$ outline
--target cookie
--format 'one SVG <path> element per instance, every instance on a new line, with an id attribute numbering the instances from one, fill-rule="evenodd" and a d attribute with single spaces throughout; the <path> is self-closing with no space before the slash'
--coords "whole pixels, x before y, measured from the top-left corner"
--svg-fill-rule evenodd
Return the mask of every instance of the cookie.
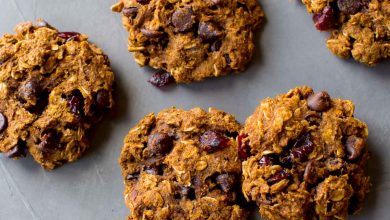
<path id="1" fill-rule="evenodd" d="M 131 129 L 124 141 L 124 145 L 119 160 L 125 184 L 125 190 L 124 194 L 125 202 L 131 211 L 130 219 L 243 219 L 247 218 L 247 213 L 240 204 L 239 199 L 241 168 L 241 163 L 238 157 L 237 144 L 235 139 L 241 127 L 232 116 L 224 112 L 212 108 L 207 112 L 199 108 L 195 108 L 188 111 L 174 108 L 170 108 L 160 112 L 156 115 L 152 113 L 143 118 L 135 127 Z"/>
<path id="2" fill-rule="evenodd" d="M 351 57 L 360 62 L 371 66 L 379 62 L 390 58 L 390 0 L 302 0 L 306 7 L 308 12 L 313 13 L 313 20 L 317 29 L 321 31 L 331 31 L 331 35 L 325 45 L 336 55 L 342 58 L 347 58 Z"/>
<path id="3" fill-rule="evenodd" d="M 16 26 L 14 35 L 6 34 L 0 39 L 0 152 L 15 159 L 25 156 L 28 151 L 39 164 L 46 169 L 52 169 L 62 164 L 78 159 L 89 146 L 88 132 L 93 124 L 98 123 L 104 114 L 109 111 L 113 104 L 112 91 L 114 76 L 109 63 L 108 57 L 96 46 L 87 41 L 87 36 L 74 32 L 60 32 L 41 19 L 36 22 L 25 22 Z"/>
<path id="4" fill-rule="evenodd" d="M 259 212 L 264 218 L 273 220 L 286 219 L 346 219 L 349 214 L 354 214 L 362 208 L 364 199 L 370 188 L 370 178 L 365 174 L 364 169 L 369 157 L 369 153 L 365 145 L 368 133 L 367 125 L 354 117 L 354 105 L 350 100 L 332 99 L 326 91 L 314 93 L 311 88 L 304 86 L 290 90 L 287 94 L 280 95 L 275 98 L 268 98 L 262 101 L 253 114 L 247 118 L 245 125 L 238 138 L 240 149 L 240 154 L 244 160 L 243 165 L 243 179 L 242 190 L 247 200 L 256 202 L 259 207 Z"/>
<path id="5" fill-rule="evenodd" d="M 163 70 L 171 75 L 177 83 L 189 83 L 195 81 L 200 81 L 210 77 L 218 77 L 233 72 L 243 71 L 251 60 L 254 50 L 254 35 L 264 18 L 264 14 L 257 0 L 205 0 L 183 1 L 153 0 L 121 0 L 111 7 L 113 11 L 122 13 L 122 19 L 124 26 L 129 33 L 128 44 L 128 50 L 134 53 L 135 60 L 140 66 L 148 65 L 154 68 Z M 150 81 L 159 81 L 160 76 L 156 75 Z"/>

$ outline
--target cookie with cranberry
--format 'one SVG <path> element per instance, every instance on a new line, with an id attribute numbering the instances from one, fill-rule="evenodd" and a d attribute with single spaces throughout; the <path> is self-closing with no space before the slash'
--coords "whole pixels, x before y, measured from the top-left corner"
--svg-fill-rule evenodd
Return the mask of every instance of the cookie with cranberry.
<path id="1" fill-rule="evenodd" d="M 245 219 L 247 213 L 239 202 L 241 163 L 238 157 L 237 144 L 235 138 L 240 128 L 234 117 L 224 112 L 212 108 L 207 112 L 199 108 L 195 108 L 188 111 L 174 108 L 170 108 L 160 112 L 156 115 L 152 113 L 146 116 L 133 128 L 129 132 L 124 141 L 124 145 L 119 160 L 125 185 L 124 197 L 126 204 L 132 212 L 127 219 Z"/>
<path id="2" fill-rule="evenodd" d="M 364 199 L 370 188 L 370 178 L 366 175 L 364 170 L 369 157 L 366 145 L 368 130 L 367 125 L 354 117 L 354 106 L 351 101 L 331 98 L 327 92 L 314 92 L 310 87 L 302 86 L 291 90 L 285 94 L 263 100 L 252 115 L 246 120 L 245 125 L 238 138 L 243 165 L 243 181 L 242 190 L 247 200 L 256 202 L 259 207 L 260 214 L 267 219 L 346 219 L 349 214 L 354 214 L 362 208 Z"/>
<path id="3" fill-rule="evenodd" d="M 140 66 L 148 65 L 154 68 L 163 70 L 167 73 L 178 83 L 189 83 L 195 81 L 200 81 L 210 77 L 218 77 L 233 72 L 239 72 L 244 70 L 252 58 L 254 50 L 254 36 L 264 18 L 264 14 L 257 0 L 205 0 L 183 1 L 153 0 L 120 0 L 117 4 L 112 6 L 113 11 L 122 13 L 123 25 L 129 33 L 129 51 L 134 53 L 135 60 Z M 165 79 L 157 79 L 161 74 L 150 79 L 154 85 L 160 86 Z"/>
<path id="4" fill-rule="evenodd" d="M 390 1 L 386 0 L 301 0 L 306 6 L 308 12 L 313 13 L 313 20 L 317 29 L 321 31 L 330 31 L 331 35 L 326 43 L 327 47 L 336 55 L 342 58 L 347 58 L 352 57 L 356 60 L 367 65 L 373 65 L 383 60 L 388 60 L 390 57 L 390 29 L 389 25 L 390 19 Z"/>
<path id="5" fill-rule="evenodd" d="M 73 161 L 80 157 L 89 145 L 89 139 L 87 133 L 92 125 L 96 124 L 113 105 L 112 88 L 114 77 L 107 56 L 96 46 L 87 41 L 87 36 L 74 32 L 60 32 L 42 20 L 35 22 L 27 22 L 16 25 L 15 34 L 5 34 L 0 40 L 0 152 L 15 159 L 25 156 L 28 151 L 39 164 L 46 169 L 52 169 L 64 163 Z"/>

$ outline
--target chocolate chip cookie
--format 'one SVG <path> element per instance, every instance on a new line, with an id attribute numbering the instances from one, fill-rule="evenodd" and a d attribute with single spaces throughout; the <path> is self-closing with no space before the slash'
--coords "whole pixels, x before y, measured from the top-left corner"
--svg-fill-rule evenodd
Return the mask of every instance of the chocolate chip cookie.
<path id="1" fill-rule="evenodd" d="M 122 21 L 129 34 L 129 51 L 134 53 L 136 62 L 141 66 L 148 65 L 154 68 L 164 70 L 171 75 L 177 83 L 189 83 L 193 81 L 200 81 L 210 77 L 218 77 L 233 72 L 243 71 L 251 60 L 254 49 L 254 35 L 263 20 L 264 14 L 257 0 L 204 0 L 182 1 L 156 0 L 121 0 L 111 7 L 113 11 L 122 13 Z M 151 81 L 162 81 L 157 79 L 160 76 L 154 76 Z M 161 82 L 155 85 L 161 86 Z"/>
<path id="2" fill-rule="evenodd" d="M 96 124 L 113 105 L 112 88 L 114 77 L 108 58 L 99 48 L 87 41 L 87 36 L 74 32 L 60 32 L 41 19 L 36 22 L 25 22 L 16 26 L 14 35 L 6 34 L 0 38 L 0 152 L 5 153 L 8 157 L 16 159 L 25 156 L 28 151 L 39 164 L 46 169 L 52 169 L 64 163 L 73 161 L 80 157 L 89 145 L 89 139 L 87 134 L 92 125 Z"/>
<path id="3" fill-rule="evenodd" d="M 314 93 L 311 88 L 304 86 L 290 90 L 287 94 L 280 95 L 275 98 L 268 98 L 262 101 L 253 114 L 247 118 L 245 125 L 238 138 L 241 158 L 246 159 L 243 163 L 243 181 L 242 190 L 247 200 L 256 202 L 259 207 L 259 212 L 264 218 L 276 220 L 283 219 L 346 219 L 349 214 L 354 214 L 362 208 L 364 199 L 370 188 L 370 179 L 363 171 L 370 155 L 365 145 L 368 133 L 367 125 L 354 117 L 354 105 L 350 100 L 332 99 L 326 91 Z"/>
<path id="4" fill-rule="evenodd" d="M 331 35 L 325 44 L 333 53 L 342 58 L 347 58 L 351 56 L 356 60 L 367 65 L 373 65 L 381 60 L 390 59 L 390 0 L 301 0 L 306 6 L 308 12 L 313 13 L 313 20 L 317 29 L 323 31 L 331 31 Z"/>
<path id="5" fill-rule="evenodd" d="M 195 108 L 188 111 L 174 108 L 170 108 L 160 112 L 157 116 L 152 113 L 143 118 L 135 127 L 131 129 L 124 141 L 124 146 L 119 160 L 125 184 L 125 190 L 124 194 L 125 202 L 131 211 L 130 219 L 246 219 L 247 213 L 239 203 L 240 180 L 241 174 L 241 163 L 238 157 L 237 144 L 235 139 L 240 128 L 234 117 L 226 113 L 212 108 L 207 112 L 199 108 Z"/>

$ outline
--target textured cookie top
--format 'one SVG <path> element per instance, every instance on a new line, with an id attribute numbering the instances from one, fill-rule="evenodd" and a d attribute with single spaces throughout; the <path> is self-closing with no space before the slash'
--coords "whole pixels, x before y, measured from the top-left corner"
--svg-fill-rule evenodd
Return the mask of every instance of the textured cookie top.
<path id="1" fill-rule="evenodd" d="M 199 81 L 209 77 L 217 77 L 233 71 L 243 71 L 251 59 L 254 49 L 253 36 L 265 15 L 256 0 L 199 0 L 187 1 L 149 0 L 121 0 L 113 6 L 112 10 L 123 14 L 123 23 L 129 34 L 129 51 L 134 52 L 136 62 L 141 65 L 148 65 L 158 69 L 163 69 L 172 74 L 177 83 L 188 83 L 194 81 Z"/>
<path id="2" fill-rule="evenodd" d="M 361 209 L 366 194 L 369 190 L 370 184 L 369 178 L 364 174 L 364 167 L 368 159 L 369 154 L 365 147 L 368 131 L 367 125 L 353 117 L 354 105 L 350 100 L 333 99 L 325 92 L 313 93 L 312 89 L 304 86 L 296 88 L 274 98 L 268 98 L 261 102 L 254 113 L 246 121 L 245 126 L 238 138 L 242 157 L 247 159 L 243 164 L 243 191 L 246 198 L 257 203 L 260 207 L 260 214 L 269 219 L 323 219 L 330 218 L 345 219 L 349 213 L 355 213 Z"/>
<path id="3" fill-rule="evenodd" d="M 135 127 L 131 129 L 124 142 L 124 146 L 119 160 L 125 182 L 125 190 L 124 194 L 126 205 L 131 209 L 130 219 L 245 219 L 246 213 L 238 204 L 237 191 L 240 191 L 241 162 L 238 157 L 235 137 L 241 127 L 231 115 L 215 109 L 210 109 L 208 113 L 199 108 L 195 108 L 188 111 L 171 108 L 160 112 L 157 116 L 150 114 L 140 121 Z"/>
<path id="4" fill-rule="evenodd" d="M 390 0 L 302 0 L 309 12 L 314 13 L 313 18 L 316 28 L 323 31 L 328 30 L 333 30 L 331 36 L 327 41 L 327 47 L 334 53 L 340 57 L 345 58 L 352 56 L 355 60 L 368 65 L 373 65 L 384 59 L 389 59 L 390 55 Z"/>
<path id="5" fill-rule="evenodd" d="M 77 159 L 88 146 L 88 139 L 85 133 L 91 126 L 99 121 L 103 114 L 109 110 L 113 104 L 112 95 L 112 86 L 114 77 L 109 64 L 108 57 L 98 48 L 87 41 L 87 36 L 73 32 L 59 32 L 41 19 L 35 23 L 30 22 L 22 23 L 15 27 L 15 35 L 5 34 L 0 40 L 0 151 L 15 159 L 25 155 L 27 149 L 38 163 L 47 169 L 51 169 L 63 163 Z"/>

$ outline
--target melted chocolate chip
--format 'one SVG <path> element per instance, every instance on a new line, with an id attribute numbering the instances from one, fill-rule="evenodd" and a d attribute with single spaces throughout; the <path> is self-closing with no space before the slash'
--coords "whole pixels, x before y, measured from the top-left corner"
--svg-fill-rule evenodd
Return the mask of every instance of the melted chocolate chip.
<path id="1" fill-rule="evenodd" d="M 177 190 L 177 194 L 176 192 L 175 196 L 178 200 L 179 199 L 185 198 L 190 200 L 194 200 L 196 198 L 195 191 L 193 188 L 184 186 L 179 186 Z"/>
<path id="2" fill-rule="evenodd" d="M 173 14 L 171 19 L 173 24 L 178 32 L 185 32 L 191 30 L 195 23 L 195 19 L 194 18 L 192 9 L 188 7 L 184 7 L 186 8 L 180 8 L 176 10 Z"/>
<path id="3" fill-rule="evenodd" d="M 198 32 L 200 37 L 202 41 L 211 42 L 215 41 L 223 36 L 223 31 L 220 25 L 216 23 L 211 21 L 206 21 L 208 22 L 200 22 L 199 25 Z"/>
<path id="4" fill-rule="evenodd" d="M 237 179 L 236 175 L 232 174 L 221 174 L 216 177 L 216 182 L 220 187 L 222 190 L 223 191 L 227 193 L 228 192 L 234 189 L 237 183 Z"/>
<path id="5" fill-rule="evenodd" d="M 206 153 L 211 153 L 222 149 L 227 147 L 229 142 L 229 139 L 219 132 L 211 130 L 208 131 L 207 131 L 200 137 L 200 141 L 201 145 L 200 146 L 202 150 L 208 152 Z"/>
<path id="6" fill-rule="evenodd" d="M 307 99 L 307 104 L 310 109 L 319 112 L 323 112 L 328 110 L 331 106 L 331 99 L 328 93 L 324 91 L 320 92 L 318 92 L 310 95 Z"/>
<path id="7" fill-rule="evenodd" d="M 9 151 L 5 154 L 8 158 L 12 158 L 26 157 L 27 151 L 27 149 L 25 143 L 21 141 L 17 141 L 19 142 Z"/>
<path id="8" fill-rule="evenodd" d="M 34 79 L 29 79 L 31 80 L 28 80 L 20 87 L 19 92 L 19 97 L 25 101 L 27 101 L 31 99 L 37 99 L 37 95 L 38 97 L 41 90 L 40 89 L 40 85 L 38 80 Z"/>
<path id="9" fill-rule="evenodd" d="M 138 3 L 144 5 L 149 4 L 150 0 L 136 0 Z"/>
<path id="10" fill-rule="evenodd" d="M 140 174 L 139 172 L 135 172 L 137 173 L 129 174 L 126 176 L 126 180 L 130 180 L 128 181 L 133 180 L 139 179 L 138 178 Z"/>
<path id="11" fill-rule="evenodd" d="M 363 2 L 360 0 L 338 0 L 337 3 L 337 5 L 340 11 L 343 13 L 351 15 L 355 14 L 360 11 L 363 5 Z"/>
<path id="12" fill-rule="evenodd" d="M 108 91 L 104 89 L 100 89 L 96 94 L 95 100 L 97 104 L 100 109 L 110 108 L 110 95 Z"/>
<path id="13" fill-rule="evenodd" d="M 153 30 L 142 28 L 141 27 L 141 31 L 143 35 L 149 38 L 158 38 L 163 36 L 164 34 L 164 32 Z"/>
<path id="14" fill-rule="evenodd" d="M 39 149 L 44 152 L 46 152 L 59 148 L 60 144 L 59 142 L 60 140 L 60 136 L 55 129 L 48 129 L 42 133 L 41 140 L 41 141 L 38 146 L 38 150 Z"/>
<path id="15" fill-rule="evenodd" d="M 219 40 L 218 40 L 214 42 L 210 45 L 210 52 L 215 52 L 219 51 L 220 48 L 222 44 L 223 43 Z"/>
<path id="16" fill-rule="evenodd" d="M 173 142 L 173 138 L 167 134 L 165 133 L 153 133 L 155 134 L 151 134 L 148 139 L 147 147 L 150 153 L 150 156 L 161 156 L 165 155 L 169 153 L 173 147 L 174 143 Z"/>
<path id="17" fill-rule="evenodd" d="M 347 156 L 348 160 L 354 160 L 359 158 L 363 151 L 365 147 L 365 142 L 363 138 L 361 138 L 354 136 L 349 136 L 346 141 L 345 146 L 347 152 Z"/>
<path id="18" fill-rule="evenodd" d="M 138 8 L 136 7 L 127 7 L 129 8 L 124 8 L 122 11 L 123 15 L 132 19 L 133 19 L 137 16 L 138 10 Z"/>
<path id="19" fill-rule="evenodd" d="M 0 133 L 4 131 L 8 126 L 8 121 L 6 116 L 1 112 L 0 113 Z"/>

